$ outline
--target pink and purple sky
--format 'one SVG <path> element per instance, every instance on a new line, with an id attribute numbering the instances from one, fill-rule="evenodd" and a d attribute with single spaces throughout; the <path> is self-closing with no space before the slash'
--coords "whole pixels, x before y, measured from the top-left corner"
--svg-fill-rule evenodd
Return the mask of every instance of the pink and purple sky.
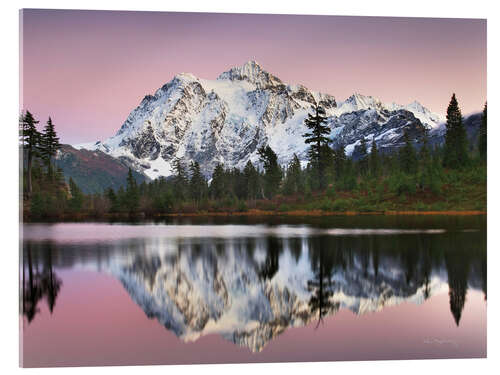
<path id="1" fill-rule="evenodd" d="M 341 101 L 355 92 L 376 97 L 383 101 L 404 104 L 417 100 L 434 112 L 445 113 L 451 94 L 456 92 L 463 114 L 482 110 L 486 97 L 486 20 L 466 19 L 401 18 L 187 13 L 45 10 L 22 10 L 21 15 L 21 37 L 22 107 L 29 110 L 43 123 L 51 116 L 63 143 L 77 143 L 101 140 L 113 135 L 145 95 L 153 92 L 181 72 L 189 72 L 201 78 L 214 79 L 222 72 L 251 60 L 257 60 L 263 68 L 289 84 L 300 83 L 311 89 L 331 94 Z"/>

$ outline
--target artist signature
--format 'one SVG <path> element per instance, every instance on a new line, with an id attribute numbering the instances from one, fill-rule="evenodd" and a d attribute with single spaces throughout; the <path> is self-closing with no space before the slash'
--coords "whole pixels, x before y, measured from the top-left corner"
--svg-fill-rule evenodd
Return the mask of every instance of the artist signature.
<path id="1" fill-rule="evenodd" d="M 425 344 L 431 344 L 446 345 L 450 345 L 455 347 L 458 348 L 458 344 L 455 341 L 451 340 L 442 339 L 434 338 L 428 338 L 424 339 L 424 341 Z"/>

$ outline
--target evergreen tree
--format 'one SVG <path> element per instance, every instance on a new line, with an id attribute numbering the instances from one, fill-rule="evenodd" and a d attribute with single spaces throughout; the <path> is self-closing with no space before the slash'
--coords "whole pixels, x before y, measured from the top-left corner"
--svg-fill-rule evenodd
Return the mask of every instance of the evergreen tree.
<path id="1" fill-rule="evenodd" d="M 234 194 L 239 199 L 245 199 L 246 197 L 247 191 L 246 180 L 245 180 L 243 172 L 237 168 L 233 168 L 230 175 L 231 175 L 231 181 L 232 190 Z"/>
<path id="2" fill-rule="evenodd" d="M 25 153 L 27 154 L 27 169 L 26 184 L 27 194 L 29 198 L 32 193 L 32 168 L 33 158 L 39 155 L 40 139 L 40 134 L 37 129 L 35 125 L 39 123 L 28 110 L 25 115 L 21 115 L 20 122 L 20 136 L 21 144 Z"/>
<path id="3" fill-rule="evenodd" d="M 373 178 L 377 178 L 379 176 L 380 170 L 380 160 L 378 151 L 376 143 L 374 139 L 373 139 L 371 148 L 370 159 L 369 161 L 370 165 L 370 173 Z"/>
<path id="4" fill-rule="evenodd" d="M 419 159 L 421 166 L 425 168 L 427 165 L 431 163 L 431 156 L 430 152 L 429 143 L 428 131 L 426 129 L 422 137 L 422 145 L 419 151 Z"/>
<path id="5" fill-rule="evenodd" d="M 305 143 L 311 145 L 308 152 L 309 160 L 313 168 L 316 169 L 318 177 L 319 188 L 324 189 L 327 183 L 325 173 L 326 166 L 327 166 L 325 150 L 325 145 L 328 145 L 329 141 L 326 135 L 330 134 L 331 130 L 326 124 L 326 111 L 318 104 L 311 107 L 313 114 L 309 113 L 307 118 L 305 120 L 305 124 L 310 131 L 304 134 L 303 137 L 306 138 Z"/>
<path id="6" fill-rule="evenodd" d="M 399 155 L 400 167 L 402 171 L 406 173 L 411 174 L 415 173 L 417 168 L 417 163 L 416 154 L 408 133 L 409 132 L 405 131 L 403 137 L 404 141 L 404 145 L 399 151 Z"/>
<path id="7" fill-rule="evenodd" d="M 119 210 L 119 206 L 117 196 L 114 191 L 111 187 L 107 189 L 106 193 L 106 197 L 109 201 L 110 205 L 110 209 L 109 207 L 110 212 L 118 212 Z"/>
<path id="8" fill-rule="evenodd" d="M 53 173 L 52 164 L 52 156 L 53 158 L 61 147 L 60 143 L 56 133 L 55 128 L 50 117 L 49 118 L 42 134 L 41 135 L 41 151 L 40 153 L 42 158 L 45 162 L 47 166 L 48 170 L 49 177 L 52 177 Z"/>
<path id="9" fill-rule="evenodd" d="M 246 189 L 245 191 L 247 199 L 254 200 L 257 198 L 259 191 L 259 174 L 250 160 L 249 160 L 246 165 L 243 172 L 243 176 L 245 183 Z"/>
<path id="10" fill-rule="evenodd" d="M 205 194 L 207 188 L 207 184 L 205 179 L 202 173 L 201 174 L 200 166 L 198 162 L 191 162 L 190 169 L 191 173 L 190 186 L 191 197 L 197 204 L 201 201 Z"/>
<path id="11" fill-rule="evenodd" d="M 337 181 L 340 180 L 345 170 L 345 169 L 347 158 L 344 145 L 341 145 L 335 150 L 334 155 L 334 161 L 335 177 Z"/>
<path id="12" fill-rule="evenodd" d="M 82 192 L 71 177 L 70 177 L 69 181 L 69 185 L 71 196 L 71 197 L 68 202 L 69 209 L 73 212 L 77 212 L 81 210 L 83 206 L 84 196 Z"/>
<path id="13" fill-rule="evenodd" d="M 210 184 L 210 193 L 213 199 L 219 199 L 223 198 L 226 192 L 225 176 L 225 172 L 222 164 L 218 163 L 216 166 L 212 175 L 212 180 Z"/>
<path id="14" fill-rule="evenodd" d="M 295 153 L 291 162 L 287 170 L 284 189 L 287 194 L 295 194 L 303 190 L 303 180 L 300 161 Z"/>
<path id="15" fill-rule="evenodd" d="M 479 142 L 478 146 L 480 157 L 482 161 L 486 161 L 487 151 L 487 104 L 485 104 L 483 111 L 479 133 Z"/>
<path id="16" fill-rule="evenodd" d="M 359 151 L 359 162 L 358 160 L 359 170 L 361 175 L 365 175 L 368 171 L 369 167 L 369 161 L 367 147 L 367 140 L 363 137 L 361 140 Z"/>
<path id="17" fill-rule="evenodd" d="M 139 207 L 139 199 L 140 199 L 138 186 L 132 172 L 131 168 L 129 168 L 127 178 L 127 184 L 125 194 L 125 206 L 130 213 L 133 213 L 137 211 Z"/>
<path id="18" fill-rule="evenodd" d="M 272 198 L 278 191 L 280 187 L 282 176 L 282 171 L 278 163 L 278 158 L 276 154 L 270 146 L 263 146 L 258 149 L 258 153 L 260 160 L 263 164 L 264 168 L 264 192 L 265 198 Z"/>
<path id="19" fill-rule="evenodd" d="M 176 158 L 173 163 L 174 173 L 173 183 L 174 185 L 174 196 L 180 201 L 184 201 L 188 197 L 189 193 L 188 188 L 189 190 L 189 181 L 185 166 L 179 158 Z"/>
<path id="20" fill-rule="evenodd" d="M 443 162 L 445 167 L 453 168 L 457 168 L 465 165 L 468 160 L 466 131 L 464 126 L 462 117 L 455 94 L 453 94 L 447 110 L 447 118 L 446 127 L 445 144 L 444 157 Z"/>

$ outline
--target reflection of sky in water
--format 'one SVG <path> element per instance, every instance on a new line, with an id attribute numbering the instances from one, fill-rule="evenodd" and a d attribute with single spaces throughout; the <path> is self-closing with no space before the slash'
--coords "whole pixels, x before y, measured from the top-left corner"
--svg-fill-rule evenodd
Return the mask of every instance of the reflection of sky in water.
<path id="1" fill-rule="evenodd" d="M 344 228 L 322 229 L 305 226 L 294 226 L 284 225 L 276 226 L 254 225 L 171 225 L 131 225 L 87 224 L 60 223 L 48 226 L 44 224 L 28 224 L 24 225 L 23 239 L 28 240 L 50 240 L 60 242 L 110 241 L 119 239 L 144 238 L 200 238 L 204 237 L 227 238 L 272 236 L 281 237 L 297 237 L 319 235 L 345 236 L 414 234 L 423 233 L 435 234 L 445 232 L 445 229 L 400 229 Z"/>
<path id="2" fill-rule="evenodd" d="M 115 319 L 126 319 L 136 307 L 146 316 L 163 326 L 156 328 L 174 335 L 178 341 L 198 346 L 215 336 L 253 356 L 243 360 L 296 360 L 291 351 L 269 358 L 274 343 L 295 330 L 322 330 L 332 319 L 345 320 L 350 327 L 363 326 L 375 315 L 383 317 L 401 311 L 392 321 L 382 321 L 392 330 L 385 335 L 396 337 L 400 325 L 414 324 L 420 312 L 431 309 L 430 319 L 442 320 L 454 336 L 459 332 L 473 341 L 464 346 L 463 339 L 454 337 L 458 344 L 437 350 L 435 343 L 450 339 L 436 337 L 425 325 L 402 341 L 419 341 L 418 347 L 397 356 L 398 350 L 370 357 L 375 348 L 366 348 L 352 359 L 387 358 L 419 358 L 418 353 L 428 353 L 430 347 L 445 357 L 459 353 L 463 356 L 485 354 L 485 329 L 485 252 L 481 232 L 466 232 L 450 234 L 443 230 L 426 230 L 320 229 L 304 226 L 159 226 L 71 224 L 59 224 L 48 227 L 41 225 L 24 226 L 24 236 L 29 240 L 24 247 L 24 268 L 27 273 L 27 252 L 31 254 L 32 264 L 46 290 L 48 263 L 57 275 L 63 275 L 53 314 L 44 311 L 42 302 L 30 324 L 24 323 L 29 348 L 31 335 L 42 325 L 70 324 L 62 319 L 74 305 L 85 301 L 85 308 L 76 315 L 82 323 L 88 318 L 83 311 L 96 309 L 95 301 L 103 298 L 103 311 L 114 304 Z M 135 363 L 184 363 L 178 357 L 156 362 L 140 356 Z M 97 311 L 94 319 L 97 326 L 116 324 Z M 217 342 L 224 351 L 216 362 L 234 361 L 226 355 L 235 351 Z M 366 330 L 364 340 L 381 335 L 374 325 Z M 116 291 L 125 292 L 128 298 L 117 300 Z M 471 309 L 476 312 L 467 319 L 464 312 Z M 322 359 L 343 359 L 336 354 Z M 469 324 L 478 325 L 474 331 L 468 330 Z M 145 325 L 137 322 L 136 331 Z M 115 363 L 131 363 L 124 359 Z M 191 354 L 198 357 L 197 348 Z M 285 347 L 299 344 L 290 342 Z"/>

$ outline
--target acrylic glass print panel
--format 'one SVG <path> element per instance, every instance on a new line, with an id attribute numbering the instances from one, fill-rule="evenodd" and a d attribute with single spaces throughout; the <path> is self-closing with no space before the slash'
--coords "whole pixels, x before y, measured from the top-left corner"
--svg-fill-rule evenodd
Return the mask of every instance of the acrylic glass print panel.
<path id="1" fill-rule="evenodd" d="M 21 176 L 20 349 L 21 367 L 32 367 L 455 358 L 486 358 L 486 311 L 487 307 L 486 240 L 486 19 L 405 18 L 22 9 L 21 13 L 21 65 L 20 152 Z"/>

